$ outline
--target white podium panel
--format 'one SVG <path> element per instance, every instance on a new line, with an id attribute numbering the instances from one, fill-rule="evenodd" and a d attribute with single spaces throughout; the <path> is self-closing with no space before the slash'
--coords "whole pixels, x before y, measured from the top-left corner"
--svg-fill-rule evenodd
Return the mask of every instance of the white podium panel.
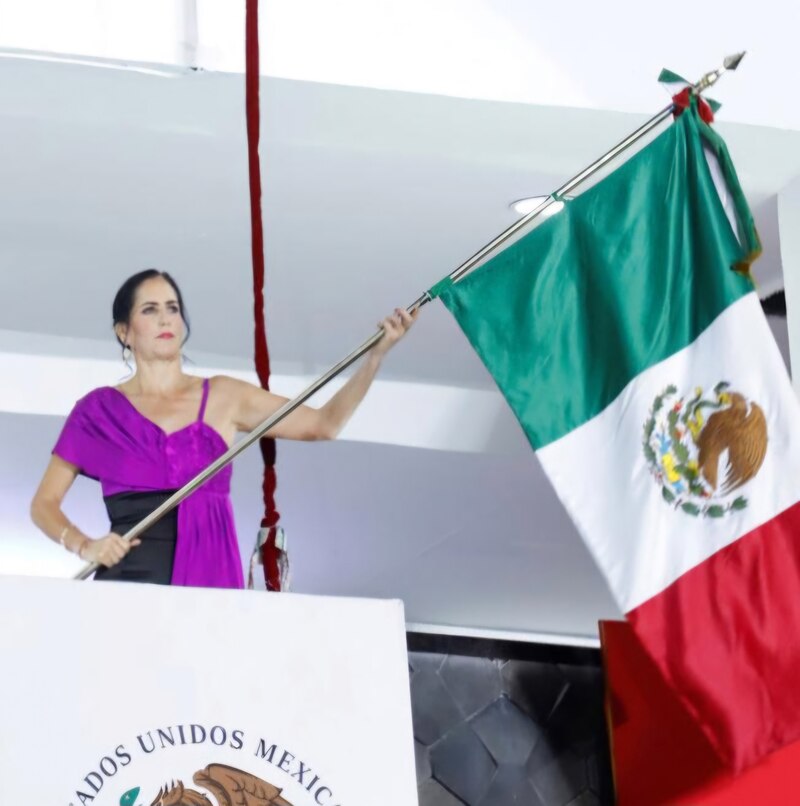
<path id="1" fill-rule="evenodd" d="M 194 806 L 415 806 L 417 798 L 403 610 L 401 602 L 58 580 L 0 577 L 0 803 L 39 806 Z"/>

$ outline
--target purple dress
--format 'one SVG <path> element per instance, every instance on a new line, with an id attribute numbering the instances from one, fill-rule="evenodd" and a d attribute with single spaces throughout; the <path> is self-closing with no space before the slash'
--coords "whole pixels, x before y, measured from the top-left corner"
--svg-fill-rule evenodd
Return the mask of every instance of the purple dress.
<path id="1" fill-rule="evenodd" d="M 124 500 L 132 493 L 162 493 L 179 489 L 228 449 L 223 437 L 203 420 L 209 391 L 209 381 L 205 378 L 197 420 L 181 429 L 169 434 L 139 412 L 122 392 L 112 387 L 101 387 L 89 393 L 75 405 L 52 452 L 78 468 L 82 474 L 100 481 L 106 502 Z M 177 525 L 169 582 L 174 585 L 229 588 L 243 588 L 243 575 L 230 498 L 232 467 L 228 466 L 216 474 L 178 506 Z M 131 550 L 126 560 L 145 547 L 149 529 L 141 546 Z"/>

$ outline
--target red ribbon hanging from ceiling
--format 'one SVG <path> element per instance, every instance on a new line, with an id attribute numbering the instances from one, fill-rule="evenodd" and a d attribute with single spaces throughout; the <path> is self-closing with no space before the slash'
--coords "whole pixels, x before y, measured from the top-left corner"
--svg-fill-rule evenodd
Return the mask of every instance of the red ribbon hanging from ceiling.
<path id="1" fill-rule="evenodd" d="M 255 363 L 259 381 L 264 389 L 269 389 L 270 373 L 270 361 L 266 333 L 264 299 L 265 273 L 261 175 L 259 152 L 260 126 L 260 107 L 259 90 L 260 72 L 258 16 L 258 0 L 246 0 L 246 32 L 245 55 L 246 109 L 250 200 L 253 279 Z M 261 549 L 266 582 L 268 590 L 281 590 L 281 580 L 279 567 L 280 549 L 276 546 L 277 526 L 280 516 L 275 504 L 276 474 L 275 468 L 276 452 L 274 439 L 263 438 L 259 441 L 264 464 L 263 495 L 265 513 L 260 526 L 268 530 L 268 536 Z"/>

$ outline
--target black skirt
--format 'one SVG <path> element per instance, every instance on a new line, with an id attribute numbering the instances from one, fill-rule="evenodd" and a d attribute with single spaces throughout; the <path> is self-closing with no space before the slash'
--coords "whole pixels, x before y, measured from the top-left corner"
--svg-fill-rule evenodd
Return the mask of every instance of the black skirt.
<path id="1" fill-rule="evenodd" d="M 95 574 L 95 580 L 129 581 L 168 585 L 171 581 L 177 535 L 177 508 L 175 508 L 141 535 L 142 545 L 133 547 L 121 562 L 110 568 L 101 567 Z M 160 491 L 144 493 L 122 493 L 104 498 L 111 524 L 110 531 L 123 535 L 170 497 L 174 491 Z"/>

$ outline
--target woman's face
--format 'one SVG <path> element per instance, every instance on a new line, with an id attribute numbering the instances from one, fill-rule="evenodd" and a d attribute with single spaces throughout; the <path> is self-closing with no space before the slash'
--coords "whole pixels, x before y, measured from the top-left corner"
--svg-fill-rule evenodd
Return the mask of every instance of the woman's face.
<path id="1" fill-rule="evenodd" d="M 185 326 L 180 311 L 177 295 L 171 284 L 159 276 L 145 281 L 137 288 L 127 328 L 123 325 L 119 327 L 118 333 L 124 344 L 128 344 L 138 360 L 159 359 L 171 359 L 179 355 L 185 332 Z"/>

